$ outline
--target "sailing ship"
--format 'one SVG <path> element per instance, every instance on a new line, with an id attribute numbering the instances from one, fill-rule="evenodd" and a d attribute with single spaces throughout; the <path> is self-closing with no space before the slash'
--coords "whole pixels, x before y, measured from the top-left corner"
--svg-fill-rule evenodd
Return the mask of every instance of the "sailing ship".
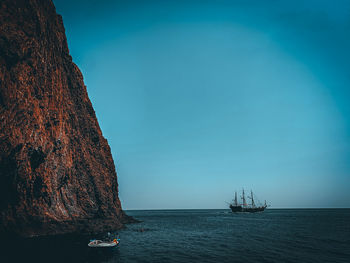
<path id="1" fill-rule="evenodd" d="M 252 201 L 250 202 L 252 203 L 248 204 L 245 196 L 245 192 L 243 188 L 241 199 L 242 199 L 242 203 L 241 204 L 238 202 L 237 195 L 237 191 L 235 192 L 235 196 L 233 202 L 229 206 L 233 213 L 234 212 L 248 212 L 252 213 L 257 212 L 261 212 L 263 211 L 267 208 L 266 199 L 264 205 L 257 205 L 255 202 L 254 196 L 252 191 L 251 190 L 251 195 L 247 197 L 248 198 Z"/>

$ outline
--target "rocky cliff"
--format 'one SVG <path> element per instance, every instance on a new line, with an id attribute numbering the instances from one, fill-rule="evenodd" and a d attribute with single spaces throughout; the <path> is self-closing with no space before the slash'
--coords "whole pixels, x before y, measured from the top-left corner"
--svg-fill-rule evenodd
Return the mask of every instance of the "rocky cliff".
<path id="1" fill-rule="evenodd" d="M 55 8 L 51 0 L 0 0 L 0 231 L 8 231 L 28 235 L 42 235 L 83 231 L 98 232 L 120 228 L 128 218 L 122 210 L 118 195 L 117 175 L 107 140 L 103 137 L 79 69 L 73 62 L 68 49 L 62 17 L 56 14 Z"/>

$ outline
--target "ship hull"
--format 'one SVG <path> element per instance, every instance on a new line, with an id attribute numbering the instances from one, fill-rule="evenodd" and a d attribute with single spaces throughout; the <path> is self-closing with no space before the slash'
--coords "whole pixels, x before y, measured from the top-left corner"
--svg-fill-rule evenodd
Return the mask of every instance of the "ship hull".
<path id="1" fill-rule="evenodd" d="M 247 212 L 251 213 L 260 212 L 264 211 L 266 207 L 255 207 L 253 208 L 244 208 L 243 207 L 242 212 Z"/>
<path id="2" fill-rule="evenodd" d="M 232 212 L 242 212 L 242 208 L 243 210 L 242 206 L 236 206 L 230 205 L 230 208 Z"/>
<path id="3" fill-rule="evenodd" d="M 265 206 L 257 207 L 248 207 L 236 206 L 230 205 L 230 207 L 231 211 L 235 213 L 240 212 L 246 212 L 251 213 L 260 212 L 264 211 L 266 207 Z"/>

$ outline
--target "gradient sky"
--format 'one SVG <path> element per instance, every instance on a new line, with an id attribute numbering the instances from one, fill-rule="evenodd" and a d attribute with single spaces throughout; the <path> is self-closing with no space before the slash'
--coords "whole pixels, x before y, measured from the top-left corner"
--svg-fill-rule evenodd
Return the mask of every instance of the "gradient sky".
<path id="1" fill-rule="evenodd" d="M 102 130 L 111 147 L 118 174 L 120 198 L 124 209 L 225 208 L 225 202 L 232 199 L 235 189 L 253 189 L 261 200 L 266 199 L 274 207 L 350 207 L 350 0 L 342 1 L 299 0 L 237 1 L 224 0 L 210 1 L 181 0 L 175 1 L 76 1 L 54 0 L 58 13 L 62 15 L 73 60 L 81 70 Z"/>

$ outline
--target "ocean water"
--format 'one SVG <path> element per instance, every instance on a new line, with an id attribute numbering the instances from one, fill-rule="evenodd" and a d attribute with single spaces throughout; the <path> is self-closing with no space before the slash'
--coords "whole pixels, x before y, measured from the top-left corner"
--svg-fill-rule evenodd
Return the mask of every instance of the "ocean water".
<path id="1" fill-rule="evenodd" d="M 125 229 L 118 232 L 121 242 L 118 248 L 112 249 L 97 249 L 87 247 L 89 240 L 93 236 L 78 235 L 70 235 L 19 240 L 8 245 L 1 245 L 1 251 L 0 262 L 146 262 L 333 262 L 350 262 L 350 209 L 269 209 L 262 213 L 249 214 L 249 213 L 234 214 L 227 210 L 165 210 L 143 211 L 127 211 L 128 214 L 143 222 L 129 225 Z"/>

